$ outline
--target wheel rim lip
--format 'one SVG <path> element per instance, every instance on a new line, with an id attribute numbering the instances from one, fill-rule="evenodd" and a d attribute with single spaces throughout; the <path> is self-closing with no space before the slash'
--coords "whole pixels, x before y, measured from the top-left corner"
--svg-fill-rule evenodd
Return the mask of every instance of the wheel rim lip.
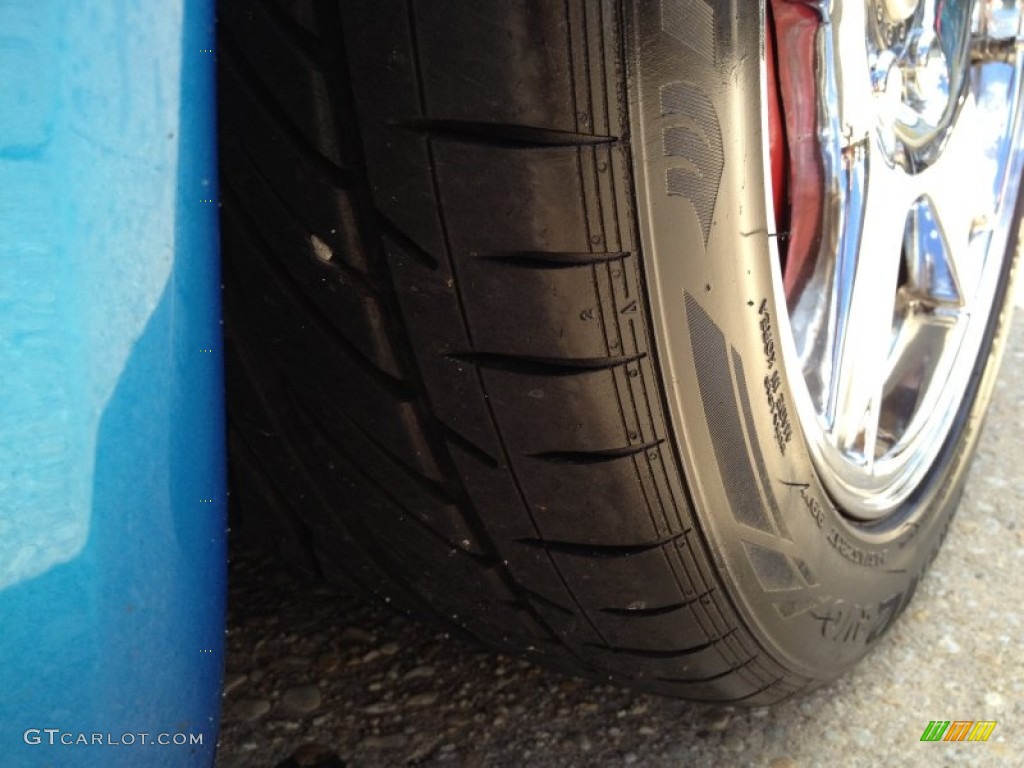
<path id="1" fill-rule="evenodd" d="M 1018 56 L 1009 79 L 1010 99 L 1003 115 L 1006 154 L 998 169 L 1001 175 L 991 231 L 984 253 L 985 265 L 971 297 L 971 314 L 965 313 L 957 331 L 945 345 L 938 364 L 930 368 L 935 377 L 919 395 L 919 400 L 903 434 L 892 440 L 889 449 L 871 462 L 869 472 L 829 438 L 829 426 L 805 376 L 790 376 L 790 385 L 796 413 L 809 453 L 827 490 L 845 515 L 858 522 L 876 522 L 893 513 L 924 481 L 951 434 L 982 349 L 983 338 L 991 320 L 1002 267 L 1007 257 L 1018 187 L 1012 180 L 1019 179 L 1023 160 L 1024 122 L 1021 117 L 1022 56 Z M 797 348 L 808 349 L 809 339 L 807 328 L 800 325 L 806 319 L 795 313 L 780 311 L 781 351 L 788 370 L 804 371 L 803 359 Z M 773 259 L 776 306 L 790 308 L 779 259 Z M 767 191 L 769 210 L 773 210 L 771 187 Z M 972 88 L 977 81 L 971 73 Z M 812 254 L 820 261 L 821 254 Z"/>

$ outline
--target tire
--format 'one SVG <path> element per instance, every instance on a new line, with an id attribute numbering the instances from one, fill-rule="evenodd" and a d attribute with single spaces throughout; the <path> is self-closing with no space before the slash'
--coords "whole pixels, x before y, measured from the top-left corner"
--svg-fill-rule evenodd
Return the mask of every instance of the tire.
<path id="1" fill-rule="evenodd" d="M 786 409 L 800 375 L 786 354 L 788 312 L 768 204 L 761 111 L 762 16 L 721 0 L 602 2 L 349 0 L 338 4 L 224 2 L 220 30 L 224 275 L 233 498 L 244 525 L 308 573 L 341 579 L 406 611 L 434 617 L 491 647 L 535 658 L 578 674 L 676 697 L 752 705 L 771 704 L 834 679 L 867 653 L 905 608 L 948 528 L 977 439 L 1010 313 L 1007 288 L 1014 258 L 1003 258 L 992 310 L 953 420 L 922 479 L 882 516 L 866 520 L 844 509 L 812 454 L 804 423 Z"/>

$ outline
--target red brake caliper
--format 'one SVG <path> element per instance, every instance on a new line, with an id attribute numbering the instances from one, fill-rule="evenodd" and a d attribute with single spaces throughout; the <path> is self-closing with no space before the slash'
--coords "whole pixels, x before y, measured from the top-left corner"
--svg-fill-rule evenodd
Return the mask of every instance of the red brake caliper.
<path id="1" fill-rule="evenodd" d="M 766 18 L 765 51 L 767 68 L 767 89 L 769 144 L 773 199 L 776 219 L 775 224 L 775 232 L 783 231 L 788 220 L 788 198 L 786 194 L 787 174 L 785 127 L 782 122 L 782 108 L 780 101 L 772 7 L 769 3 Z"/>
<path id="2" fill-rule="evenodd" d="M 780 246 L 780 253 L 784 254 L 783 269 L 785 291 L 788 297 L 801 288 L 813 270 L 818 243 L 823 203 L 823 171 L 818 139 L 816 73 L 816 37 L 821 18 L 811 4 L 802 0 L 771 0 L 767 20 L 766 49 L 768 76 L 768 106 L 769 140 L 776 219 L 776 231 L 789 233 L 787 239 Z"/>

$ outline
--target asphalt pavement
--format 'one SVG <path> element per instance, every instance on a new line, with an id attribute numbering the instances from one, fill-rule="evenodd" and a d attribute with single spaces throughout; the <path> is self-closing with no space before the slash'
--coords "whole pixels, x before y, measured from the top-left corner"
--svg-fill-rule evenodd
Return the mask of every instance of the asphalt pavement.
<path id="1" fill-rule="evenodd" d="M 830 766 L 1024 766 L 1024 519 L 1024 440 L 1024 311 L 1018 310 L 988 420 L 963 500 L 946 543 L 909 609 L 868 659 L 841 680 L 806 697 L 771 708 L 750 710 L 693 705 L 578 680 L 514 658 L 482 651 L 436 629 L 292 576 L 240 540 L 233 545 L 226 686 L 218 767 L 261 766 L 401 766 L 405 765 L 502 766 Z M 921 736 L 930 720 L 994 720 L 997 724 L 987 742 L 921 742 Z M 1024 307 L 1024 284 L 1017 303 Z"/>

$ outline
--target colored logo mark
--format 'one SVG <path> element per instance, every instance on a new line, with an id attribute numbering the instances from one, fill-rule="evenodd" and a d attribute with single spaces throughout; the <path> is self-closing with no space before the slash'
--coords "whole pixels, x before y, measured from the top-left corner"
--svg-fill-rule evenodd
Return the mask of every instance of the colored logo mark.
<path id="1" fill-rule="evenodd" d="M 919 741 L 987 741 L 996 725 L 997 721 L 930 721 Z"/>

